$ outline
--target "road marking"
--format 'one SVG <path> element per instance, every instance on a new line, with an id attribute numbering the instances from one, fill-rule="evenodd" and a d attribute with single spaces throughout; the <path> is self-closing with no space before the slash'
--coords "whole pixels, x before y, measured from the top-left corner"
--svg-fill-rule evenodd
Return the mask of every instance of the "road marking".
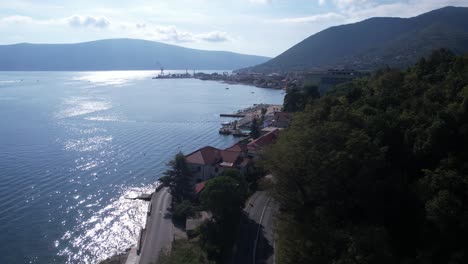
<path id="1" fill-rule="evenodd" d="M 260 233 L 260 230 L 262 226 L 262 223 L 265 211 L 269 204 L 270 200 L 270 198 L 268 198 L 267 202 L 264 207 L 262 211 L 261 217 L 259 221 L 256 237 L 254 244 L 253 258 L 253 262 L 251 263 L 255 264 L 256 262 L 256 255 L 257 245 Z"/>
<path id="2" fill-rule="evenodd" d="M 258 192 L 256 192 L 249 198 L 248 203 L 255 204 L 256 200 L 257 200 L 259 195 Z M 246 206 L 244 209 L 245 212 L 247 212 L 247 216 L 249 216 L 250 211 L 252 207 Z"/>

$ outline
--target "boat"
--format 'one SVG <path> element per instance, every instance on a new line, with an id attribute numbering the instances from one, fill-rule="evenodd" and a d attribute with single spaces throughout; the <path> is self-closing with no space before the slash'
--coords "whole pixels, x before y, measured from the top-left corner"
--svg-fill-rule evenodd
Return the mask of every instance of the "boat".
<path id="1" fill-rule="evenodd" d="M 231 134 L 235 137 L 245 137 L 249 136 L 249 134 L 244 132 L 241 130 L 237 130 L 235 131 Z"/>
<path id="2" fill-rule="evenodd" d="M 229 87 L 224 88 L 227 90 L 229 90 Z"/>
<path id="3" fill-rule="evenodd" d="M 219 131 L 219 134 L 224 135 L 229 135 L 231 134 L 231 130 L 225 128 L 221 128 Z"/>

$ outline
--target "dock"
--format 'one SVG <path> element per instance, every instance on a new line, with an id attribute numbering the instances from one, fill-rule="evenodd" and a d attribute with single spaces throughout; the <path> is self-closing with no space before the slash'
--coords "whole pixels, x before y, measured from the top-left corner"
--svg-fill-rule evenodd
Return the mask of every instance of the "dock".
<path id="1" fill-rule="evenodd" d="M 272 117 L 275 112 L 280 112 L 282 105 L 262 104 L 254 104 L 254 105 L 230 114 L 220 114 L 220 117 L 225 117 L 240 118 L 233 121 L 223 123 L 221 128 L 219 130 L 219 134 L 224 135 L 231 135 L 237 137 L 245 137 L 249 136 L 250 125 L 251 125 L 253 119 L 262 120 L 265 116 Z"/>
<path id="2" fill-rule="evenodd" d="M 153 193 L 149 194 L 141 194 L 135 197 L 125 197 L 126 199 L 133 200 L 137 200 L 150 201 L 152 197 Z"/>
<path id="3" fill-rule="evenodd" d="M 244 114 L 220 114 L 220 117 L 228 117 L 239 118 L 243 118 L 247 116 Z"/>

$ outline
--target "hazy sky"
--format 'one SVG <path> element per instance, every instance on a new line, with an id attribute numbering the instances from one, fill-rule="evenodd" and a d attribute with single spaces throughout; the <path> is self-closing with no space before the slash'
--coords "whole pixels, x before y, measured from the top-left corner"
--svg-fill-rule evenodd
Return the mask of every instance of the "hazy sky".
<path id="1" fill-rule="evenodd" d="M 138 38 L 159 41 L 194 48 L 213 50 L 224 50 L 252 54 L 275 56 L 307 37 L 330 26 L 355 22 L 374 16 L 388 16 L 411 17 L 446 5 L 468 6 L 468 0 L 154 0 L 150 1 L 140 0 L 81 0 L 77 1 L 55 0 L 0 0 L 0 44 L 9 44 L 22 42 L 39 43 L 71 43 L 110 38 Z"/>

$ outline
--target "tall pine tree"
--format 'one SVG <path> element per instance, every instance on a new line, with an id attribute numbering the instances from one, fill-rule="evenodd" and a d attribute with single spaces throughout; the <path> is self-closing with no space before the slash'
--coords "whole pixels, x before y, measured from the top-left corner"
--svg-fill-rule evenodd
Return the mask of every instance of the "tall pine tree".
<path id="1" fill-rule="evenodd" d="M 182 152 L 179 152 L 172 161 L 169 162 L 170 169 L 165 172 L 163 177 L 160 179 L 163 184 L 169 186 L 170 192 L 173 197 L 173 201 L 176 203 L 180 203 L 184 200 L 190 200 L 193 196 L 193 181 L 192 176 L 184 155 Z"/>

